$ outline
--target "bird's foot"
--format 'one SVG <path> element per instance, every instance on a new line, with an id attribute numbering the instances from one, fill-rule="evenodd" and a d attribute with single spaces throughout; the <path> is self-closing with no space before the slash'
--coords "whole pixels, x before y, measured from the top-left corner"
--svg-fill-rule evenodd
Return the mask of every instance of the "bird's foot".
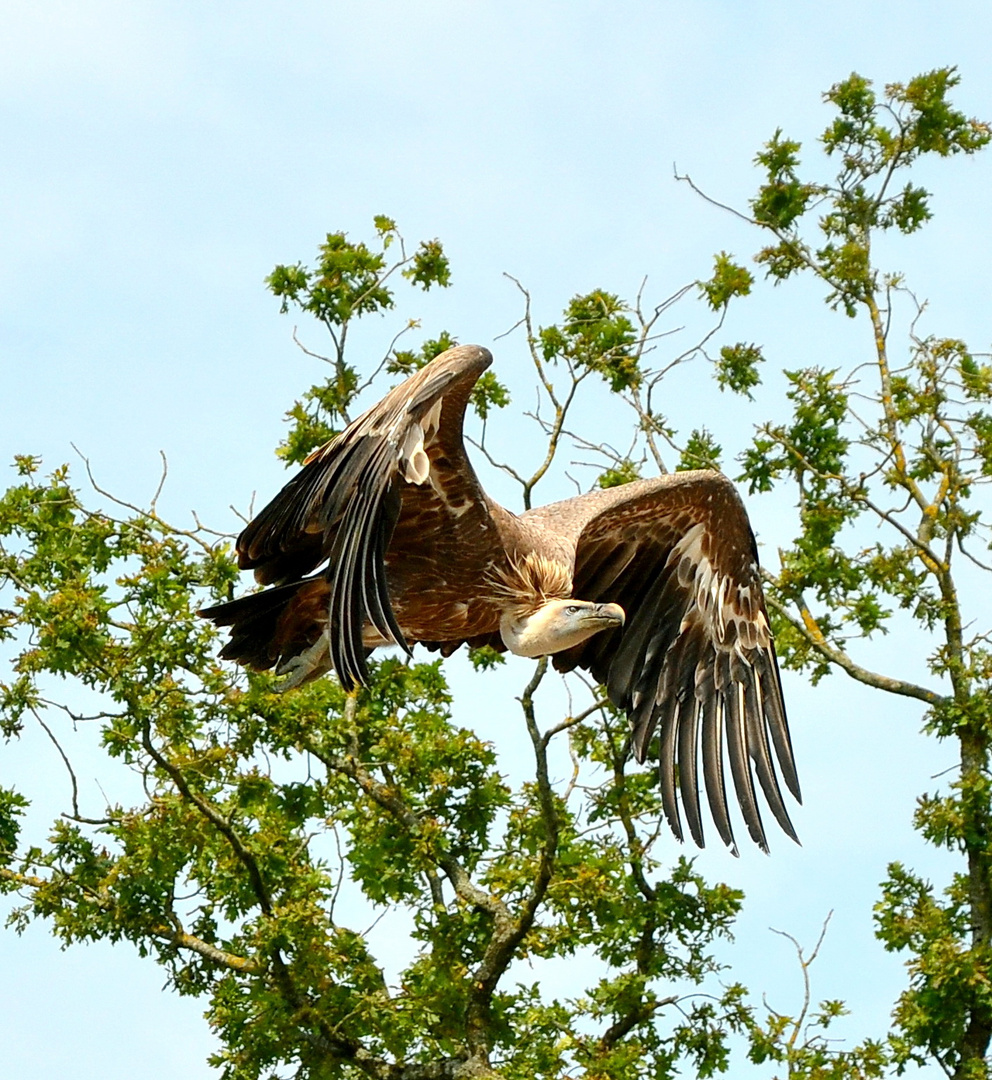
<path id="1" fill-rule="evenodd" d="M 329 672 L 332 668 L 327 635 L 323 634 L 314 644 L 302 652 L 283 661 L 276 669 L 276 674 L 288 676 L 276 687 L 277 692 L 282 693 L 305 684 Z"/>

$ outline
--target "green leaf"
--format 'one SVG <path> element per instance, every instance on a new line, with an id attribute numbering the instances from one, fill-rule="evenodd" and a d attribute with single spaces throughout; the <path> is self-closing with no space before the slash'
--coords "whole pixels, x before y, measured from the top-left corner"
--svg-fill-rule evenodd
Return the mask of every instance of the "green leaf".
<path id="1" fill-rule="evenodd" d="M 577 369 L 585 368 L 601 373 L 615 393 L 638 386 L 641 378 L 636 356 L 632 350 L 636 337 L 633 324 L 627 315 L 629 307 L 615 295 L 600 289 L 587 294 L 575 296 L 566 307 L 561 325 L 539 329 L 538 339 L 545 361 L 566 361 Z"/>
<path id="2" fill-rule="evenodd" d="M 734 345 L 721 347 L 719 357 L 715 364 L 718 384 L 722 390 L 729 389 L 752 400 L 751 390 L 761 382 L 757 368 L 764 360 L 761 349 L 753 344 L 737 343 Z"/>
<path id="3" fill-rule="evenodd" d="M 715 257 L 713 277 L 707 281 L 699 283 L 701 292 L 705 296 L 710 307 L 715 311 L 719 311 L 726 307 L 734 296 L 745 296 L 750 293 L 754 280 L 750 272 L 744 267 L 734 262 L 731 256 L 722 252 Z"/>
<path id="4" fill-rule="evenodd" d="M 710 433 L 705 429 L 693 430 L 682 452 L 676 471 L 683 471 L 703 469 L 719 470 L 722 452 L 722 448 L 715 441 Z"/>
<path id="5" fill-rule="evenodd" d="M 624 459 L 613 466 L 600 475 L 597 481 L 598 486 L 604 489 L 623 485 L 641 478 L 640 467 L 637 463 L 628 459 Z"/>

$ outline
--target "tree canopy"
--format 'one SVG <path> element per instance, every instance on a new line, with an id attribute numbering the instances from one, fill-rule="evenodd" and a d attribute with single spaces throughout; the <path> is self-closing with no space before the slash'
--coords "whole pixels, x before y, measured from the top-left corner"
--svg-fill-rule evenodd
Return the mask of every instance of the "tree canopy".
<path id="1" fill-rule="evenodd" d="M 65 763 L 67 803 L 44 842 L 21 843 L 21 822 L 31 793 L 0 788 L 0 889 L 20 895 L 12 926 L 43 918 L 60 941 L 125 940 L 164 967 L 177 992 L 202 998 L 222 1047 L 214 1062 L 230 1080 L 276 1077 L 658 1077 L 726 1072 L 737 1038 L 753 1063 L 778 1062 L 789 1076 L 864 1077 L 935 1061 L 951 1076 L 985 1077 L 992 1019 L 989 971 L 992 906 L 989 685 L 992 661 L 979 593 L 991 560 L 986 486 L 992 474 L 992 365 L 954 337 L 920 336 L 922 307 L 898 273 L 875 265 L 875 236 L 914 233 L 930 219 L 929 193 L 905 177 L 920 157 L 976 153 L 990 140 L 989 128 L 952 107 L 953 68 L 883 88 L 853 74 L 824 95 L 837 114 L 819 141 L 836 174 L 829 182 L 802 177 L 799 143 L 777 132 L 756 157 L 765 177 L 745 216 L 764 237 L 753 264 L 774 281 L 811 274 L 840 314 L 865 320 L 870 347 L 848 367 L 789 369 L 784 417 L 762 423 L 734 467 L 707 430 L 680 432 L 660 407 L 662 380 L 676 364 L 709 365 L 717 388 L 748 398 L 761 379 L 761 347 L 726 341 L 728 308 L 755 288 L 753 272 L 721 252 L 711 276 L 652 306 L 599 288 L 569 300 L 556 324 L 537 326 L 523 286 L 521 333 L 539 391 L 543 451 L 526 472 L 505 463 L 486 430 L 494 411 L 510 405 L 507 388 L 488 372 L 474 397 L 480 453 L 517 483 L 522 507 L 573 440 L 601 464 L 596 482 L 606 487 L 667 468 L 724 467 L 756 493 L 787 487 L 797 499 L 796 539 L 765 573 L 783 662 L 819 680 L 837 668 L 877 690 L 918 699 L 927 728 L 959 746 L 960 770 L 917 804 L 916 825 L 930 842 L 955 852 L 961 869 L 943 891 L 904 866 L 892 865 L 875 913 L 883 946 L 908 954 L 908 980 L 889 1033 L 841 1051 L 824 1034 L 844 1006 L 833 1000 L 786 1017 L 755 1006 L 713 956 L 743 903 L 739 891 L 706 881 L 664 835 L 654 771 L 629 762 L 626 723 L 594 687 L 577 687 L 568 714 L 543 714 L 538 696 L 548 665 L 535 663 L 514 705 L 532 748 L 524 779 L 512 783 L 495 746 L 473 734 L 471 716 L 455 716 L 442 662 L 375 661 L 369 690 L 347 696 L 331 678 L 281 696 L 270 674 L 243 672 L 217 660 L 217 635 L 195 612 L 239 588 L 229 537 L 200 524 L 179 529 L 150 507 L 129 506 L 27 456 L 0 505 L 0 633 L 12 662 L 0 685 L 0 727 L 8 740 L 34 722 L 48 733 Z M 408 250 L 393 220 L 377 216 L 370 242 L 328 233 L 313 265 L 276 266 L 266 283 L 283 307 L 311 315 L 330 335 L 329 372 L 294 403 L 280 455 L 291 466 L 353 418 L 359 397 L 423 365 L 455 340 L 455 329 L 406 351 L 395 337 L 371 365 L 348 351 L 349 328 L 393 307 L 395 287 L 448 287 L 453 273 L 437 239 Z M 575 401 L 615 394 L 631 408 L 629 448 L 622 453 L 571 430 Z M 931 642 L 929 669 L 910 682 L 871 667 L 870 639 L 892 625 Z M 81 803 L 73 763 L 73 739 L 98 726 L 112 794 L 99 809 Z M 368 945 L 368 910 L 403 911 L 415 948 L 402 972 Z M 709 333 L 678 356 L 664 353 L 665 318 L 695 293 L 713 316 Z M 589 982 L 560 997 L 541 988 L 540 963 L 585 958 Z M 501 657 L 480 649 L 471 655 L 481 681 Z M 573 766 L 561 781 L 548 765 L 553 756 Z"/>

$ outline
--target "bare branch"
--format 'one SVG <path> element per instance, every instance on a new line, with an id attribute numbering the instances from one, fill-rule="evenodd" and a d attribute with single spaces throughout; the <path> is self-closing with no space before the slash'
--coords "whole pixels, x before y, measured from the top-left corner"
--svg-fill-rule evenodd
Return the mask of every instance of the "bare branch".
<path id="1" fill-rule="evenodd" d="M 74 443 L 69 443 L 82 461 L 89 481 L 94 491 L 118 506 L 132 511 L 139 518 L 154 522 L 168 535 L 181 536 L 193 542 L 205 553 L 211 553 L 213 548 L 193 531 L 180 529 L 170 525 L 161 518 L 154 509 L 154 502 L 151 508 L 145 509 L 118 498 L 98 485 L 93 474 L 89 460 Z M 101 515 L 83 511 L 90 519 Z M 136 529 L 140 528 L 139 522 L 129 522 L 130 526 Z M 108 516 L 108 520 L 117 521 Z"/>
<path id="2" fill-rule="evenodd" d="M 537 910 L 543 901 L 550 883 L 557 851 L 559 831 L 558 813 L 548 774 L 546 744 L 536 722 L 533 705 L 533 696 L 548 670 L 548 657 L 542 657 L 535 667 L 534 674 L 519 698 L 535 753 L 538 800 L 544 827 L 544 836 L 535 877 L 518 916 L 510 924 L 496 925 L 483 955 L 472 976 L 473 985 L 467 1021 L 469 1045 L 476 1055 L 483 1055 L 488 1048 L 489 1034 L 486 1018 L 492 997 L 499 980 L 509 965 L 518 947 L 533 925 Z"/>
<path id="3" fill-rule="evenodd" d="M 35 719 L 47 735 L 57 750 L 69 774 L 72 790 L 72 815 L 64 814 L 63 816 L 83 824 L 100 825 L 110 824 L 114 819 L 110 818 L 98 819 L 87 818 L 80 815 L 78 805 L 78 786 L 77 779 L 69 759 L 63 748 L 51 729 L 36 709 L 32 706 L 30 710 Z"/>
<path id="4" fill-rule="evenodd" d="M 675 994 L 667 997 L 652 1001 L 642 1002 L 637 1006 L 631 1008 L 629 1012 L 615 1022 L 604 1034 L 599 1041 L 599 1049 L 603 1052 L 608 1051 L 637 1026 L 651 1020 L 660 1009 L 677 1003 L 679 999 Z"/>
<path id="5" fill-rule="evenodd" d="M 207 799 L 192 790 L 181 770 L 166 758 L 164 754 L 155 747 L 151 737 L 150 720 L 146 719 L 142 726 L 142 743 L 147 753 L 172 780 L 182 796 L 192 805 L 223 835 L 239 860 L 246 869 L 255 895 L 264 914 L 272 915 L 272 901 L 257 861 L 228 819 L 223 816 Z"/>
<path id="6" fill-rule="evenodd" d="M 609 704 L 608 700 L 604 698 L 596 701 L 582 712 L 569 717 L 547 730 L 542 737 L 542 742 L 545 748 L 547 747 L 554 736 L 583 722 L 596 712 L 601 712 L 607 708 Z"/>
<path id="7" fill-rule="evenodd" d="M 526 480 L 509 465 L 494 459 L 484 444 L 467 435 L 462 436 L 474 447 L 480 451 L 491 466 L 505 472 L 522 485 L 526 487 Z"/>
<path id="8" fill-rule="evenodd" d="M 356 740 L 347 756 L 339 757 L 329 753 L 318 743 L 308 740 L 305 747 L 330 769 L 354 780 L 366 795 L 388 812 L 409 831 L 411 836 L 418 837 L 423 836 L 423 824 L 419 816 L 399 795 L 397 786 L 384 784 L 375 778 L 360 760 Z M 512 918 L 508 908 L 500 899 L 477 886 L 459 861 L 436 840 L 432 844 L 431 858 L 444 872 L 458 896 L 467 903 L 489 912 L 498 923 L 508 923 Z M 346 701 L 346 718 L 354 724 L 357 708 L 357 698 L 350 694 Z"/>
<path id="9" fill-rule="evenodd" d="M 157 487 L 150 502 L 150 510 L 155 513 L 157 506 L 157 502 L 166 482 L 168 473 L 168 462 L 164 451 L 160 449 L 159 452 L 162 462 L 162 473 Z"/>
<path id="10" fill-rule="evenodd" d="M 0 879 L 10 882 L 21 888 L 27 888 L 35 890 L 45 888 L 49 883 L 44 879 L 32 875 L 28 875 L 17 872 L 4 867 L 0 866 Z"/>
<path id="11" fill-rule="evenodd" d="M 686 183 L 692 191 L 708 203 L 731 214 L 738 219 L 751 225 L 760 227 L 760 223 L 747 215 L 742 213 L 733 207 L 722 203 L 707 194 L 697 186 L 688 174 L 678 174 L 676 163 L 673 163 L 673 175 L 675 180 Z"/>
<path id="12" fill-rule="evenodd" d="M 965 548 L 963 538 L 958 531 L 955 534 L 957 541 L 958 547 L 962 554 L 978 567 L 985 571 L 992 572 L 992 566 L 981 561 Z"/>
<path id="13" fill-rule="evenodd" d="M 298 337 L 297 332 L 298 328 L 294 325 L 291 336 L 294 343 L 305 355 L 312 358 L 331 365 L 335 365 L 335 359 L 313 351 L 304 346 Z"/>

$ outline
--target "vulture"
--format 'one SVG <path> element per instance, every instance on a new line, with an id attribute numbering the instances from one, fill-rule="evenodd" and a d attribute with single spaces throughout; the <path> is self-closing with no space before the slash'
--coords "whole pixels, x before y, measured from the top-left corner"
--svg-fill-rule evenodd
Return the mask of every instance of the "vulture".
<path id="1" fill-rule="evenodd" d="M 585 668 L 629 719 L 632 753 L 643 763 L 656 739 L 663 812 L 676 838 L 683 840 L 683 815 L 695 844 L 704 846 L 700 788 L 704 788 L 718 836 L 736 854 L 725 783 L 727 765 L 744 822 L 754 843 L 768 852 L 757 788 L 783 831 L 797 843 L 778 779 L 801 801 L 776 658 L 760 581 L 756 544 L 742 503 L 730 480 L 716 471 L 686 471 L 600 489 L 516 515 L 486 495 L 467 457 L 461 428 L 473 388 L 493 359 L 484 347 L 463 345 L 437 356 L 307 458 L 301 470 L 244 529 L 237 541 L 238 564 L 266 588 L 200 612 L 231 633 L 220 657 L 286 676 L 281 689 L 302 685 L 333 670 L 346 692 L 368 683 L 367 655 L 378 646 L 397 645 L 408 653 L 417 641 L 448 656 L 462 644 L 487 645 L 525 657 L 550 656 L 559 672 Z"/>

